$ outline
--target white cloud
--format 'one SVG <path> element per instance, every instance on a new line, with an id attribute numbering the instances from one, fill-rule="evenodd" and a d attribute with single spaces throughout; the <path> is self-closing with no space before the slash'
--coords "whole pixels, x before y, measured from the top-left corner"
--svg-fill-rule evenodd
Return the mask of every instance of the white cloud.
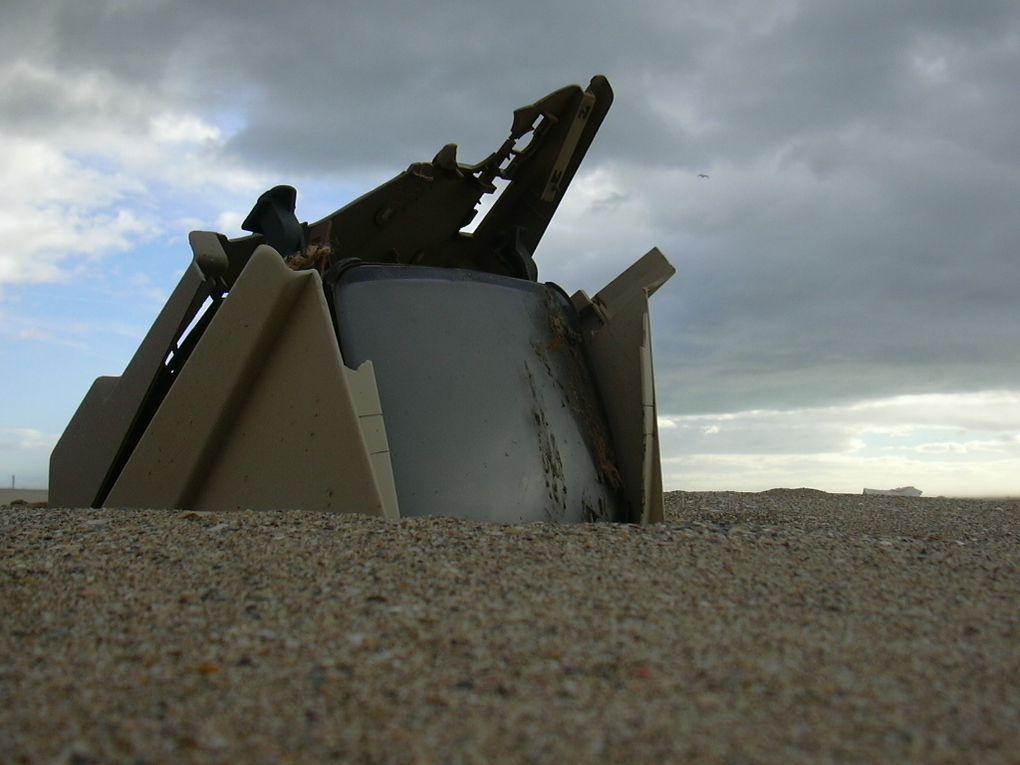
<path id="1" fill-rule="evenodd" d="M 1020 391 L 1001 390 L 970 393 L 899 396 L 849 405 L 782 410 L 765 410 L 673 417 L 660 414 L 662 445 L 665 483 L 669 488 L 759 490 L 780 486 L 809 486 L 830 491 L 854 492 L 866 485 L 876 487 L 913 484 L 931 494 L 967 495 L 1020 494 Z"/>
<path id="2" fill-rule="evenodd" d="M 985 455 L 989 454 L 1012 455 L 1020 454 L 1020 437 L 1014 436 L 990 440 L 947 441 L 923 443 L 913 448 L 920 454 L 930 454 Z"/>
<path id="3" fill-rule="evenodd" d="M 929 425 L 1003 431 L 1020 430 L 1020 391 L 1006 390 L 992 390 L 979 392 L 948 394 L 903 395 L 859 404 L 847 408 L 848 417 L 902 428 Z"/>
<path id="4" fill-rule="evenodd" d="M 0 151 L 7 160 L 0 166 L 0 188 L 17 189 L 18 193 L 9 195 L 0 210 L 0 240 L 5 244 L 0 250 L 0 284 L 58 281 L 67 276 L 66 261 L 77 256 L 100 257 L 105 254 L 128 249 L 139 235 L 152 230 L 156 224 L 118 203 L 124 195 L 139 188 L 139 183 L 119 173 L 103 173 L 69 157 L 43 141 L 7 136 L 0 133 Z"/>
<path id="5" fill-rule="evenodd" d="M 47 433 L 37 429 L 21 427 L 0 427 L 0 463 L 2 467 L 4 479 L 13 474 L 19 487 L 41 487 L 47 484 L 46 466 L 48 462 L 48 457 L 59 437 L 57 434 Z"/>
<path id="6" fill-rule="evenodd" d="M 165 113 L 153 117 L 150 122 L 150 135 L 153 140 L 159 143 L 193 143 L 198 144 L 217 143 L 221 141 L 222 134 L 219 128 L 206 122 L 195 115 Z"/>
<path id="7" fill-rule="evenodd" d="M 216 230 L 230 236 L 237 236 L 244 233 L 241 227 L 242 223 L 246 217 L 246 213 L 234 211 L 222 211 L 216 218 Z"/>
<path id="8" fill-rule="evenodd" d="M 95 72 L 60 73 L 43 65 L 19 62 L 0 73 L 0 151 L 6 160 L 0 167 L 0 188 L 16 189 L 0 208 L 0 238 L 6 243 L 0 252 L 0 285 L 54 282 L 67 279 L 77 265 L 125 250 L 164 234 L 165 204 L 205 209 L 212 200 L 219 206 L 234 193 L 249 198 L 265 184 L 263 178 L 230 162 L 222 151 L 225 137 L 221 129 L 192 111 L 173 108 L 157 95 Z"/>
<path id="9" fill-rule="evenodd" d="M 26 451 L 51 451 L 60 435 L 47 433 L 31 428 L 0 428 L 0 449 L 14 449 Z"/>

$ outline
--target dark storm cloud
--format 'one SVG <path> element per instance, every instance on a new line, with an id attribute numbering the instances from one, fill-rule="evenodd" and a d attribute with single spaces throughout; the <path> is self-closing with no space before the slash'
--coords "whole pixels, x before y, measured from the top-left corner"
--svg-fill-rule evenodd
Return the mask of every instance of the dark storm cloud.
<path id="1" fill-rule="evenodd" d="M 461 159 L 474 162 L 504 139 L 512 110 L 559 86 L 604 71 L 614 83 L 618 99 L 584 167 L 612 178 L 611 188 L 558 225 L 578 224 L 568 237 L 552 228 L 540 255 L 556 274 L 609 276 L 654 243 L 667 252 L 681 272 L 653 301 L 660 394 L 665 411 L 688 412 L 813 404 L 909 392 L 956 391 L 1015 386 L 1020 372 L 1020 319 L 1013 305 L 1020 274 L 1020 97 L 1015 81 L 1020 65 L 1020 7 L 1014 2 L 637 3 L 598 11 L 589 3 L 441 4 L 423 11 L 387 1 L 345 10 L 334 3 L 33 3 L 4 13 L 16 22 L 0 33 L 8 62 L 30 61 L 67 73 L 97 72 L 223 123 L 241 125 L 223 149 L 249 165 L 299 177 L 394 173 L 451 141 L 461 144 Z M 71 114 L 37 87 L 7 91 L 2 120 L 45 123 Z"/>
<path id="2" fill-rule="evenodd" d="M 63 3 L 44 12 L 50 34 L 34 44 L 66 70 L 96 67 L 212 109 L 243 110 L 248 125 L 235 138 L 230 149 L 260 162 L 323 172 L 347 170 L 353 164 L 406 162 L 433 153 L 446 141 L 458 141 L 476 156 L 500 143 L 509 125 L 511 111 L 555 88 L 605 70 L 632 71 L 637 78 L 658 60 L 693 63 L 698 27 L 671 21 L 652 5 L 616 13 L 593 12 L 584 4 L 515 3 L 487 7 L 472 3 L 445 3 L 410 13 L 405 3 L 385 2 L 346 8 L 334 3 L 120 3 L 92 4 Z"/>

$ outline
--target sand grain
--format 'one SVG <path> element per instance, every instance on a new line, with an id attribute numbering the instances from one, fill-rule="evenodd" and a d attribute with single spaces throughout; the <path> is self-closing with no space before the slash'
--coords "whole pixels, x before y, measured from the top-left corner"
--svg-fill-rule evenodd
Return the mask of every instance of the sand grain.
<path id="1" fill-rule="evenodd" d="M 668 495 L 668 524 L 649 528 L 621 526 L 486 526 L 446 519 L 387 521 L 312 513 L 216 513 L 0 508 L 0 761 L 13 763 L 326 762 L 410 763 L 557 762 L 1016 762 L 1020 748 L 1020 503 L 890 498 L 779 491 L 761 494 L 675 493 Z"/>

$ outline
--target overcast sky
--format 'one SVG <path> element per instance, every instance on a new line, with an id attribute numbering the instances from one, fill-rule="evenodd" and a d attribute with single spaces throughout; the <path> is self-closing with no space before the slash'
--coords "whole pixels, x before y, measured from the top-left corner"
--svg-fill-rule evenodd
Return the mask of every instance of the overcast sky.
<path id="1" fill-rule="evenodd" d="M 24 486 L 45 485 L 49 451 L 95 376 L 120 373 L 189 259 L 188 230 L 214 228 L 234 237 L 258 193 L 279 182 L 297 186 L 301 219 L 315 220 L 452 141 L 459 144 L 461 161 L 477 161 L 505 139 L 513 110 L 560 86 L 606 73 L 615 88 L 616 101 L 537 253 L 541 279 L 593 292 L 655 244 L 665 252 L 679 272 L 653 299 L 654 344 L 666 488 L 762 490 L 776 486 L 811 486 L 836 492 L 914 484 L 929 494 L 1020 494 L 1020 121 L 1020 5 L 1014 1 L 631 2 L 597 10 L 591 3 L 400 3 L 5 0 L 0 12 L 0 471 Z"/>

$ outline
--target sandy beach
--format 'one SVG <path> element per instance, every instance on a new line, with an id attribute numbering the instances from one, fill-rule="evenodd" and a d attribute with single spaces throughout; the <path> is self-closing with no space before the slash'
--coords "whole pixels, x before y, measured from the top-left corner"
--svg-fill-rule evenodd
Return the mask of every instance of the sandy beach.
<path id="1" fill-rule="evenodd" d="M 0 508 L 0 763 L 344 762 L 375 763 L 807 763 L 830 762 L 1017 763 L 1020 750 L 1020 502 L 831 495 L 807 490 L 756 493 L 669 493 L 666 525 L 495 526 L 444 519 L 380 520 L 294 511 L 253 513 Z"/>

